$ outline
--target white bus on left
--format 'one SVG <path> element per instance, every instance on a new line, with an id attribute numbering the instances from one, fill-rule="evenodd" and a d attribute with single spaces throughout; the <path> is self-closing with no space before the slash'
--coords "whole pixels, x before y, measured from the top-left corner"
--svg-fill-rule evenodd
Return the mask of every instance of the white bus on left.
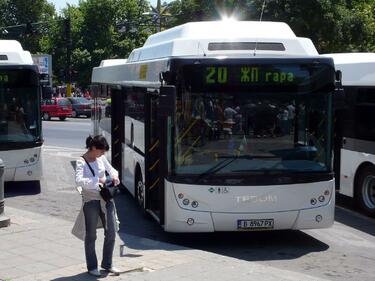
<path id="1" fill-rule="evenodd" d="M 19 42 L 12 40 L 0 40 L 0 157 L 3 161 L 5 166 L 4 182 L 21 181 L 39 181 L 42 173 L 41 156 L 42 139 L 40 106 L 41 92 L 38 69 L 34 64 L 30 53 L 24 50 Z"/>

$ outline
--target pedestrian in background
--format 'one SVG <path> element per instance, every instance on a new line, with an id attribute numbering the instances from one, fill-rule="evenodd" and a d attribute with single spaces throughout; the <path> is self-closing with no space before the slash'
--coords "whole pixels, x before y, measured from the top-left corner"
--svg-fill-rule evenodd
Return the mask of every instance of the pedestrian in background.
<path id="1" fill-rule="evenodd" d="M 104 270 L 119 275 L 119 270 L 113 266 L 112 260 L 116 234 L 118 230 L 118 222 L 114 203 L 113 199 L 107 202 L 102 199 L 99 191 L 106 181 L 106 171 L 112 178 L 114 186 L 121 184 L 118 178 L 118 171 L 113 168 L 104 155 L 109 149 L 109 145 L 104 137 L 99 135 L 94 137 L 89 136 L 86 140 L 86 144 L 87 152 L 76 161 L 76 171 L 75 178 L 77 186 L 81 186 L 83 199 L 83 206 L 74 226 L 72 232 L 76 236 L 82 240 L 84 240 L 86 260 L 88 273 L 97 277 L 101 276 L 98 266 L 97 258 L 95 249 L 96 233 L 97 225 L 101 223 L 105 230 L 105 236 L 103 248 L 103 254 L 101 266 Z"/>

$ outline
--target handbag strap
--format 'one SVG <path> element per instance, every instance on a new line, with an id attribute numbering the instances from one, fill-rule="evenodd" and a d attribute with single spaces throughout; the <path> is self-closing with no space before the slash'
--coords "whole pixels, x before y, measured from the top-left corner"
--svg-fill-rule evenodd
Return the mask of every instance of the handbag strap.
<path id="1" fill-rule="evenodd" d="M 94 177 L 95 177 L 95 174 L 93 168 L 91 166 L 88 162 L 83 155 L 81 157 L 83 158 L 88 166 Z"/>

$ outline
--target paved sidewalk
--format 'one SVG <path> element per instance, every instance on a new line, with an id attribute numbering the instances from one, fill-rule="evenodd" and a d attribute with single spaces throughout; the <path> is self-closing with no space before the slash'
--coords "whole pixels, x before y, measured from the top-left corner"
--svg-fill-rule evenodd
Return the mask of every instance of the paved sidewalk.
<path id="1" fill-rule="evenodd" d="M 119 276 L 107 275 L 99 280 L 185 280 L 214 281 L 229 280 L 302 281 L 319 281 L 323 279 L 259 264 L 255 262 L 250 262 L 216 254 L 192 249 L 130 235 L 125 235 L 125 244 L 119 237 L 116 242 L 114 264 L 124 272 Z M 84 255 L 83 242 L 71 235 L 72 222 L 31 212 L 20 210 L 15 208 L 7 207 L 6 212 L 11 219 L 11 226 L 4 228 L 0 228 L 0 280 L 28 280 L 53 280 L 57 281 L 84 280 L 98 280 L 86 274 L 86 269 Z M 100 263 L 100 250 L 103 239 L 103 231 L 98 231 L 97 252 Z"/>

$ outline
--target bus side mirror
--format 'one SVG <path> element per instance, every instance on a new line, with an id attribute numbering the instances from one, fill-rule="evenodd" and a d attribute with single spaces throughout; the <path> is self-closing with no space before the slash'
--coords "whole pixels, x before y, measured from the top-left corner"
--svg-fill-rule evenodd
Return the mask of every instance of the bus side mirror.
<path id="1" fill-rule="evenodd" d="M 340 70 L 336 70 L 335 73 L 336 86 L 337 88 L 340 87 L 341 89 L 342 85 L 342 72 Z"/>
<path id="2" fill-rule="evenodd" d="M 337 110 L 344 109 L 348 106 L 346 106 L 346 102 L 345 91 L 342 85 L 342 72 L 339 70 L 338 69 L 335 73 L 335 88 L 333 102 L 334 110 Z"/>
<path id="3" fill-rule="evenodd" d="M 176 90 L 175 86 L 169 85 L 165 85 L 160 88 L 159 103 L 159 108 L 158 112 L 160 116 L 173 116 L 175 111 L 176 101 Z"/>
<path id="4" fill-rule="evenodd" d="M 347 107 L 346 102 L 346 98 L 344 89 L 342 87 L 340 88 L 336 88 L 334 92 L 333 104 L 334 110 L 339 110 L 346 109 Z"/>

